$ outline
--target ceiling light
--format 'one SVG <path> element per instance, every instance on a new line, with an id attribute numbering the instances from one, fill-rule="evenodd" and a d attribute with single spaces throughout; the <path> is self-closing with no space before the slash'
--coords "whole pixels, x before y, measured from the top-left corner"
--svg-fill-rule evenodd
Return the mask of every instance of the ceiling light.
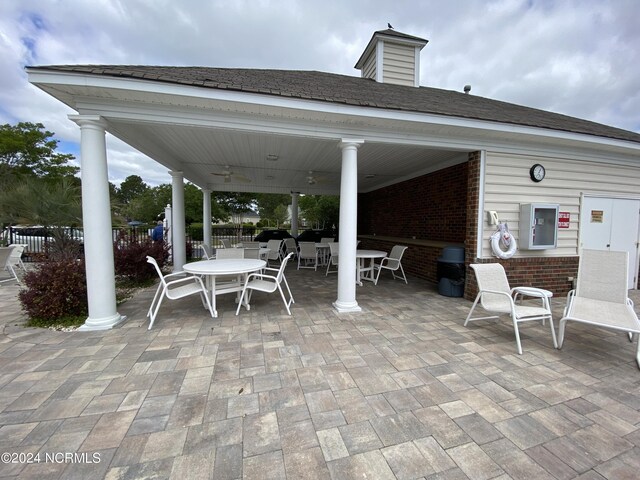
<path id="1" fill-rule="evenodd" d="M 270 161 L 277 161 L 279 158 L 279 156 L 274 154 L 268 154 L 266 157 L 267 160 Z"/>

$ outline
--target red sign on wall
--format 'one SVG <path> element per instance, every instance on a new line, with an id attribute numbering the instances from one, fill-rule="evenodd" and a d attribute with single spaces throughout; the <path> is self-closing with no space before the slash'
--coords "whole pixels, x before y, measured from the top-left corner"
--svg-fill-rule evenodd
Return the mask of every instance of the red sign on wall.
<path id="1" fill-rule="evenodd" d="M 570 212 L 559 212 L 558 217 L 558 228 L 569 228 L 570 224 Z"/>

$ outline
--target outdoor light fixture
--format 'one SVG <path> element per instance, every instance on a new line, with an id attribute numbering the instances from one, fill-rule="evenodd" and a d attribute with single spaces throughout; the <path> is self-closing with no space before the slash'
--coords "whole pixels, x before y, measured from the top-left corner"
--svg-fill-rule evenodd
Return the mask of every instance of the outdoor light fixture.
<path id="1" fill-rule="evenodd" d="M 277 161 L 279 157 L 278 155 L 272 154 L 268 154 L 266 157 L 267 160 L 270 161 Z"/>

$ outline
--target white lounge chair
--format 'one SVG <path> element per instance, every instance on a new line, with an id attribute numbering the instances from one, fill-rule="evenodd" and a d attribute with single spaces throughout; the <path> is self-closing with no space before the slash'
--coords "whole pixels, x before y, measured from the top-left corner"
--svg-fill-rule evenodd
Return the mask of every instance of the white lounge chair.
<path id="1" fill-rule="evenodd" d="M 209 311 L 214 318 L 214 313 L 206 290 L 200 277 L 190 275 L 185 277 L 185 272 L 180 272 L 163 275 L 155 259 L 151 256 L 147 256 L 147 262 L 153 265 L 160 279 L 160 283 L 150 306 L 147 316 L 150 317 L 149 330 L 152 328 L 160 306 L 164 297 L 170 300 L 179 299 L 193 294 L 200 293 L 201 299 L 203 304 Z M 177 279 L 167 281 L 170 277 Z"/>
<path id="2" fill-rule="evenodd" d="M 272 293 L 278 290 L 281 296 L 288 314 L 291 315 L 290 309 L 290 305 L 295 302 L 292 295 L 284 274 L 287 263 L 293 255 L 291 251 L 282 261 L 279 269 L 271 268 L 265 268 L 263 272 L 272 272 L 276 275 L 271 275 L 264 273 L 252 273 L 248 276 L 241 295 L 236 312 L 237 316 L 243 303 L 244 298 L 246 295 L 246 308 L 250 311 L 250 303 L 252 292 L 255 290 L 267 293 Z M 289 300 L 287 300 L 282 289 L 283 282 L 288 292 Z"/>
<path id="3" fill-rule="evenodd" d="M 541 290 L 530 287 L 524 288 L 515 287 L 511 289 L 504 269 L 500 263 L 487 263 L 485 264 L 471 264 L 470 266 L 474 271 L 477 280 L 479 291 L 471 309 L 464 323 L 464 327 L 471 321 L 498 318 L 502 314 L 509 314 L 512 320 L 515 334 L 518 353 L 522 355 L 522 350 L 518 324 L 522 322 L 540 320 L 544 321 L 549 319 L 554 348 L 558 348 L 548 296 Z M 514 300 L 514 295 L 526 295 L 533 292 L 535 297 L 541 299 L 542 306 L 517 305 Z M 498 315 L 470 318 L 478 303 L 489 313 L 495 313 Z"/>
<path id="4" fill-rule="evenodd" d="M 565 328 L 568 321 L 578 322 L 589 325 L 626 332 L 631 342 L 640 332 L 640 320 L 635 312 L 633 303 L 628 297 L 628 253 L 583 249 L 580 255 L 576 289 L 569 292 L 563 316 L 559 324 L 559 348 L 563 347 Z M 640 369 L 640 341 L 636 353 L 636 361 Z"/>
<path id="5" fill-rule="evenodd" d="M 15 248 L 13 245 L 8 247 L 0 247 L 0 268 L 7 271 L 12 276 L 7 279 L 0 280 L 0 283 L 15 280 L 20 285 L 20 281 L 13 267 L 13 261 L 11 257 L 13 252 Z"/>
<path id="6" fill-rule="evenodd" d="M 220 240 L 222 244 L 223 248 L 233 248 L 233 246 L 231 242 L 231 240 L 224 238 L 220 239 Z"/>
<path id="7" fill-rule="evenodd" d="M 22 255 L 25 248 L 29 245 L 25 244 L 12 244 L 8 247 L 15 247 L 10 256 L 10 261 L 12 265 L 17 268 L 21 268 L 24 271 L 26 271 L 25 265 L 22 261 Z"/>
<path id="8" fill-rule="evenodd" d="M 377 285 L 380 274 L 383 269 L 391 270 L 394 279 L 403 279 L 406 285 L 408 283 L 403 269 L 401 263 L 402 256 L 407 248 L 407 246 L 395 245 L 388 256 L 382 259 L 380 264 L 377 264 L 373 267 L 378 270 L 374 284 Z M 396 270 L 400 270 L 402 276 L 396 274 Z"/>

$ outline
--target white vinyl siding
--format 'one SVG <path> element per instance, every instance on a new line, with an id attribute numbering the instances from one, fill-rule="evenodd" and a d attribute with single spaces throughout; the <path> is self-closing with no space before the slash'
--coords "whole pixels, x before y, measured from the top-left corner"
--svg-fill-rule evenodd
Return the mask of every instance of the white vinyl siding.
<path id="1" fill-rule="evenodd" d="M 374 51 L 368 58 L 365 62 L 362 69 L 362 77 L 366 78 L 370 78 L 376 80 L 376 56 Z"/>
<path id="2" fill-rule="evenodd" d="M 501 222 L 507 222 L 511 232 L 519 242 L 519 211 L 521 203 L 550 203 L 559 205 L 559 212 L 570 212 L 570 227 L 558 229 L 558 245 L 557 249 L 539 250 L 518 250 L 515 257 L 554 256 L 569 256 L 578 254 L 578 242 L 580 203 L 581 193 L 606 194 L 613 196 L 640 196 L 640 168 L 609 163 L 589 162 L 568 159 L 487 152 L 486 157 L 483 218 L 482 258 L 493 257 L 490 246 L 490 237 L 496 228 L 488 224 L 487 211 L 497 211 Z M 545 179 L 539 183 L 533 182 L 528 175 L 531 165 L 541 163 L 546 169 Z"/>
<path id="3" fill-rule="evenodd" d="M 411 46 L 401 45 L 385 41 L 384 46 L 383 82 L 402 85 L 414 86 L 415 82 L 415 47 Z"/>

